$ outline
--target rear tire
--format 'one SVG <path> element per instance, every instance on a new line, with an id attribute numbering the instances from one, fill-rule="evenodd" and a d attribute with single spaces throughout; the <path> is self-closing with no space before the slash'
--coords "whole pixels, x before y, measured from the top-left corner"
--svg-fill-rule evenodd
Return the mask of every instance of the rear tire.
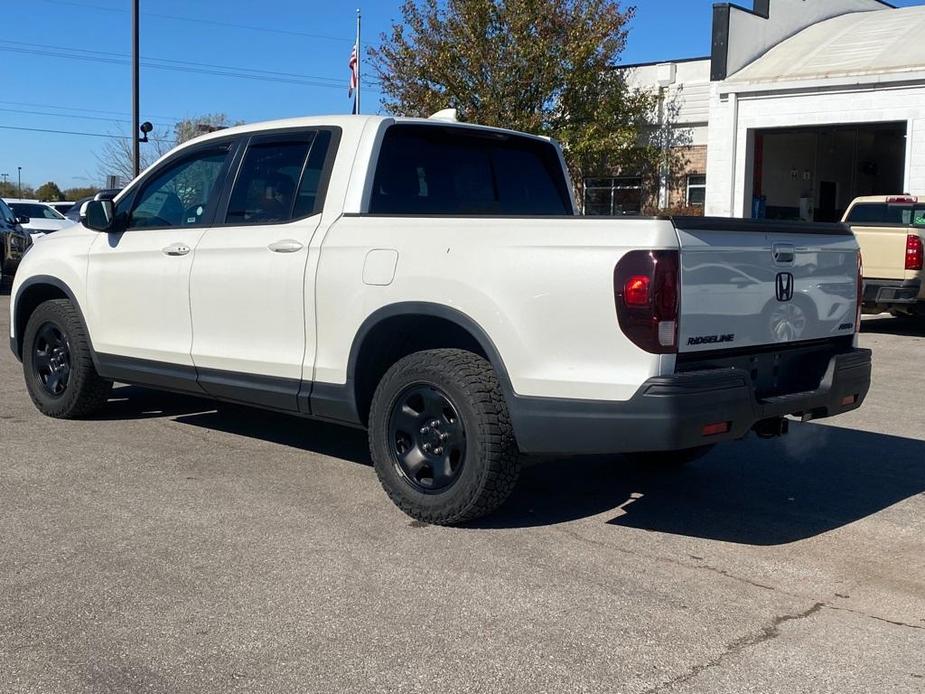
<path id="1" fill-rule="evenodd" d="M 369 445 L 376 472 L 385 491 L 396 505 L 414 519 L 431 524 L 448 525 L 464 523 L 491 513 L 507 499 L 516 484 L 519 472 L 519 454 L 506 404 L 495 372 L 485 359 L 473 353 L 457 349 L 438 349 L 415 353 L 400 360 L 386 372 L 375 391 L 369 415 Z"/>
<path id="2" fill-rule="evenodd" d="M 683 450 L 675 451 L 641 452 L 624 454 L 624 457 L 633 462 L 646 465 L 665 467 L 679 467 L 703 458 L 713 450 L 716 444 L 712 444 Z"/>
<path id="3" fill-rule="evenodd" d="M 111 391 L 112 383 L 101 378 L 93 365 L 89 338 L 80 316 L 70 301 L 64 299 L 48 300 L 38 306 L 28 320 L 24 334 L 22 361 L 25 381 L 30 397 L 39 411 L 52 418 L 74 419 L 88 416 L 105 404 Z"/>

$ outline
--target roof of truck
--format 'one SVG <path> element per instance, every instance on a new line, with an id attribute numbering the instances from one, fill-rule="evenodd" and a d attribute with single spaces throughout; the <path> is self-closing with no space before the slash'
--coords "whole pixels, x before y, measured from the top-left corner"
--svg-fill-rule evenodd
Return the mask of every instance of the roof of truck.
<path id="1" fill-rule="evenodd" d="M 438 126 L 451 126 L 475 128 L 536 138 L 548 141 L 548 138 L 507 129 L 444 119 L 401 117 L 374 115 L 336 115 L 332 116 L 310 116 L 255 122 L 214 131 L 195 138 L 189 142 L 200 142 L 229 135 L 244 134 L 268 130 L 328 126 L 357 129 L 362 128 L 371 121 L 377 122 L 392 121 L 398 123 L 417 123 Z"/>
<path id="2" fill-rule="evenodd" d="M 895 204 L 914 204 L 922 200 L 921 196 L 916 196 L 903 193 L 887 195 L 860 196 L 851 201 L 851 205 L 862 203 L 874 203 L 883 204 L 891 202 Z"/>
<path id="3" fill-rule="evenodd" d="M 170 150 L 158 159 L 152 166 L 172 156 L 177 152 L 197 144 L 231 136 L 275 130 L 331 126 L 340 128 L 346 132 L 359 133 L 371 122 L 379 124 L 386 122 L 399 123 L 418 123 L 433 126 L 472 128 L 532 138 L 550 143 L 550 138 L 511 130 L 472 123 L 465 123 L 443 117 L 447 112 L 441 112 L 430 118 L 416 118 L 373 115 L 349 115 L 307 116 L 255 122 L 221 129 L 195 137 Z M 131 187 L 130 182 L 123 190 Z"/>

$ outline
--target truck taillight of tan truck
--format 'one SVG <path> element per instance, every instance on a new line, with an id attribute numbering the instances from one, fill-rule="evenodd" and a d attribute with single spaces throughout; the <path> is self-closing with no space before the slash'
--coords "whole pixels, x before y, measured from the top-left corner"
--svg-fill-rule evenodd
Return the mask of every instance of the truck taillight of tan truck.
<path id="1" fill-rule="evenodd" d="M 844 221 L 850 225 L 860 245 L 864 267 L 863 312 L 873 314 L 888 312 L 896 316 L 908 316 L 925 317 L 925 216 L 925 198 L 908 195 L 860 197 L 854 200 L 845 215 Z"/>

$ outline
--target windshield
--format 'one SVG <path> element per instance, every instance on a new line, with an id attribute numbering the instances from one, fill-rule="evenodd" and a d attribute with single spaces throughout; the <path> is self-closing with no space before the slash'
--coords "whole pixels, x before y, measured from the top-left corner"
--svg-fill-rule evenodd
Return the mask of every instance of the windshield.
<path id="1" fill-rule="evenodd" d="M 63 220 L 65 217 L 47 205 L 34 203 L 11 203 L 10 205 L 17 215 L 37 219 L 42 219 Z"/>
<path id="2" fill-rule="evenodd" d="M 4 222 L 8 225 L 15 225 L 15 218 L 16 216 L 9 207 L 4 201 L 0 200 L 0 222 Z"/>

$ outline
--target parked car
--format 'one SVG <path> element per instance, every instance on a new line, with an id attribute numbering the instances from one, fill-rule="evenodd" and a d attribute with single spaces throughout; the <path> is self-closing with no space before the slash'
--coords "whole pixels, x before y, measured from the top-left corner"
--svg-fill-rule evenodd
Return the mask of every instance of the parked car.
<path id="1" fill-rule="evenodd" d="M 22 224 L 23 228 L 32 235 L 33 240 L 46 234 L 54 232 L 73 224 L 73 222 L 67 219 L 47 204 L 38 202 L 9 199 L 4 199 L 17 216 L 29 218 L 28 222 Z"/>
<path id="2" fill-rule="evenodd" d="M 785 433 L 788 415 L 817 420 L 859 408 L 870 386 L 870 351 L 857 348 L 859 268 L 857 243 L 847 226 L 707 218 L 578 217 L 560 148 L 547 139 L 499 129 L 460 124 L 446 116 L 431 120 L 360 116 L 296 119 L 236 127 L 200 137 L 175 149 L 114 199 L 87 202 L 81 224 L 48 237 L 25 256 L 11 294 L 12 349 L 23 364 L 26 388 L 39 411 L 56 418 L 84 417 L 105 404 L 112 381 L 145 385 L 367 428 L 374 467 L 387 494 L 406 513 L 427 523 L 456 524 L 489 513 L 505 500 L 517 481 L 521 454 L 634 454 L 644 460 L 683 462 L 702 456 L 713 444 L 741 439 L 752 431 L 765 438 Z M 788 306 L 799 293 L 814 303 L 796 331 L 780 324 L 793 319 L 783 311 L 776 321 L 751 321 L 755 299 L 740 313 L 740 275 L 770 304 Z M 818 284 L 846 286 L 854 298 L 815 308 Z M 694 270 L 710 265 L 741 271 L 731 278 Z"/>
<path id="3" fill-rule="evenodd" d="M 18 215 L 2 200 L 0 200 L 0 280 L 5 275 L 13 275 L 22 257 L 32 242 L 30 235 L 22 227 L 22 223 L 28 223 L 29 219 Z"/>
<path id="4" fill-rule="evenodd" d="M 103 200 L 105 199 L 112 200 L 122 189 L 103 189 L 93 196 L 83 198 L 75 202 L 65 215 L 70 220 L 76 223 L 79 221 L 80 212 L 84 203 L 94 200 Z"/>
<path id="5" fill-rule="evenodd" d="M 901 195 L 860 197 L 853 201 L 844 216 L 844 221 L 850 225 L 860 245 L 864 262 L 863 310 L 875 314 L 889 312 L 895 315 L 925 317 L 925 205 L 925 201 L 915 196 Z"/>
<path id="6" fill-rule="evenodd" d="M 46 203 L 62 215 L 66 215 L 67 212 L 76 204 L 72 201 L 58 201 L 56 202 L 48 202 Z"/>

